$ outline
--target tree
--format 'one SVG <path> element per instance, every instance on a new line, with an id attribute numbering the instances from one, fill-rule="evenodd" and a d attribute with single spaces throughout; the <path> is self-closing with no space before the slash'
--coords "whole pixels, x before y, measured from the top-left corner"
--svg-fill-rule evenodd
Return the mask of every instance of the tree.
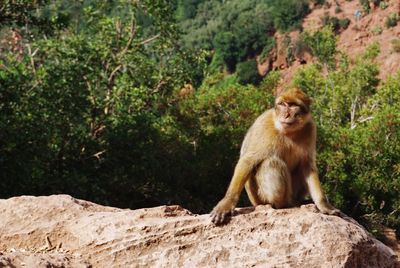
<path id="1" fill-rule="evenodd" d="M 257 84 L 261 81 L 261 77 L 258 72 L 256 60 L 252 59 L 254 60 L 250 60 L 243 62 L 239 63 L 237 66 L 237 72 L 238 82 L 241 84 L 252 84 L 256 85 Z"/>
<path id="2" fill-rule="evenodd" d="M 284 32 L 290 30 L 294 28 L 300 27 L 302 18 L 309 13 L 308 1 L 304 0 L 272 0 L 271 3 L 271 13 L 274 19 L 274 23 L 276 28 L 277 29 Z"/>
<path id="3" fill-rule="evenodd" d="M 86 3 L 80 18 L 83 22 L 81 30 L 76 31 L 76 24 L 72 23 L 65 29 L 45 38 L 38 34 L 29 44 L 33 53 L 24 53 L 21 58 L 17 58 L 11 53 L 3 53 L 0 66 L 1 99 L 0 112 L 1 141 L 0 145 L 1 197 L 19 194 L 34 194 L 69 193 L 79 197 L 123 207 L 136 207 L 166 203 L 176 197 L 174 190 L 182 184 L 182 180 L 173 175 L 180 174 L 172 156 L 186 159 L 190 153 L 184 133 L 179 133 L 179 127 L 169 108 L 175 100 L 174 90 L 181 87 L 186 83 L 194 83 L 202 69 L 202 55 L 183 50 L 177 42 L 177 33 L 172 14 L 173 7 L 169 1 L 140 1 L 140 3 L 126 3 L 127 13 L 112 13 L 114 6 L 101 2 Z M 139 15 L 148 17 L 146 30 L 142 27 Z M 183 190 L 180 198 L 191 198 Z"/>
<path id="4" fill-rule="evenodd" d="M 235 70 L 235 67 L 238 60 L 238 55 L 237 40 L 235 36 L 232 32 L 221 32 L 215 36 L 213 43 L 216 50 L 219 54 L 226 66 L 229 71 L 231 72 Z"/>
<path id="5" fill-rule="evenodd" d="M 303 32 L 302 37 L 303 41 L 310 47 L 314 56 L 316 56 L 319 61 L 323 64 L 327 66 L 333 67 L 336 53 L 336 38 L 334 34 L 330 25 L 328 25 L 321 29 L 314 32 L 315 33 Z"/>

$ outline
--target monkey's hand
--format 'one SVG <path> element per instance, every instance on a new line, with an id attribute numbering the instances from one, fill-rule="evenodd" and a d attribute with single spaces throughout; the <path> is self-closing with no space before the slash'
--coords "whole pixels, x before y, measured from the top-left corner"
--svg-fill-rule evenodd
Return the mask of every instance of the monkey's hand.
<path id="1" fill-rule="evenodd" d="M 316 204 L 318 208 L 323 214 L 334 215 L 338 215 L 340 214 L 340 210 L 335 208 L 326 200 L 324 200 L 324 201 L 317 204 Z"/>
<path id="2" fill-rule="evenodd" d="M 234 212 L 235 204 L 238 202 L 233 199 L 234 198 L 227 197 L 225 196 L 214 208 L 211 213 L 211 221 L 215 224 L 217 225 L 225 223 L 233 213 Z"/>

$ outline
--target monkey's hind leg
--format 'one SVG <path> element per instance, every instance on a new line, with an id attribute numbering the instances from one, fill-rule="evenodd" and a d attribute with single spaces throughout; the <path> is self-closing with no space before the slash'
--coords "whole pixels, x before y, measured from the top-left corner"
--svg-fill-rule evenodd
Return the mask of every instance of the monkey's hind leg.
<path id="1" fill-rule="evenodd" d="M 292 187 L 291 176 L 285 162 L 275 156 L 274 158 L 269 159 L 263 161 L 259 167 L 255 175 L 255 182 L 257 185 L 258 191 L 256 196 L 261 202 L 261 204 L 271 204 L 275 208 L 281 208 L 290 207 L 292 204 Z"/>
<path id="2" fill-rule="evenodd" d="M 253 206 L 255 206 L 263 204 L 258 195 L 259 189 L 259 188 L 255 179 L 254 174 L 251 174 L 251 176 L 247 181 L 245 185 L 245 189 L 247 193 L 249 199 Z"/>

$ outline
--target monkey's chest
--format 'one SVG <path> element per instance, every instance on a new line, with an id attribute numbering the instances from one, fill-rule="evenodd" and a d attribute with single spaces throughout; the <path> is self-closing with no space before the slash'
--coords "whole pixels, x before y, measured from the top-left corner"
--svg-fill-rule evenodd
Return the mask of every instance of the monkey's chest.
<path id="1" fill-rule="evenodd" d="M 308 150 L 302 146 L 292 143 L 288 143 L 288 147 L 286 145 L 280 153 L 281 154 L 281 158 L 287 165 L 287 166 L 291 171 L 295 169 L 300 165 L 304 163 L 308 163 L 310 159 Z"/>

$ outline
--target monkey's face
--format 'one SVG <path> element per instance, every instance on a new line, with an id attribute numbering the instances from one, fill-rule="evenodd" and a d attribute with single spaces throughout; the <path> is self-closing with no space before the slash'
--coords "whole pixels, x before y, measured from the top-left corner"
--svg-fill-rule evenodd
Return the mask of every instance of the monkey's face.
<path id="1" fill-rule="evenodd" d="M 285 133 L 289 133 L 292 132 L 297 131 L 303 127 L 311 118 L 307 108 L 303 105 L 299 103 L 292 101 L 286 101 L 278 99 L 275 105 L 275 127 L 279 130 Z"/>
<path id="2" fill-rule="evenodd" d="M 275 102 L 275 114 L 274 123 L 276 128 L 280 131 L 286 134 L 292 133 L 298 131 L 303 128 L 303 126 L 311 120 L 310 109 L 311 100 L 304 92 L 296 88 L 294 88 L 283 92 L 280 96 L 278 96 Z"/>

